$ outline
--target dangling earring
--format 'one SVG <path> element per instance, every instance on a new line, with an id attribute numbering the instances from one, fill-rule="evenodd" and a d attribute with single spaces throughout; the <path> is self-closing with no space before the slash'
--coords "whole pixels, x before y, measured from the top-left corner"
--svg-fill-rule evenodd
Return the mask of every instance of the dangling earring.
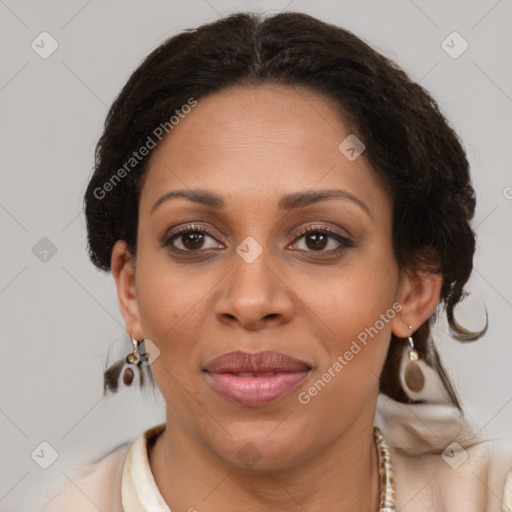
<path id="1" fill-rule="evenodd" d="M 142 381 L 142 377 L 140 367 L 142 362 L 140 356 L 138 348 L 139 344 L 144 340 L 139 341 L 135 340 L 132 335 L 133 351 L 127 355 L 125 360 L 128 365 L 123 372 L 123 382 L 126 386 L 130 386 L 134 379 L 134 370 L 138 372 L 140 376 L 140 380 Z"/>
<path id="2" fill-rule="evenodd" d="M 415 393 L 420 393 L 423 389 L 425 385 L 425 377 L 418 363 L 419 355 L 415 347 L 412 335 L 411 334 L 408 338 L 410 349 L 408 356 L 410 361 L 405 365 L 404 372 L 404 380 L 409 390 Z M 408 325 L 409 328 L 412 332 L 412 326 Z"/>
<path id="3" fill-rule="evenodd" d="M 415 347 L 412 332 L 408 338 L 409 347 L 405 346 L 400 365 L 399 372 L 399 377 L 402 389 L 409 399 L 428 403 L 439 403 L 450 404 L 451 400 L 441 379 L 436 370 L 427 364 L 425 360 L 421 359 L 418 352 Z M 412 326 L 408 327 L 412 331 Z"/>

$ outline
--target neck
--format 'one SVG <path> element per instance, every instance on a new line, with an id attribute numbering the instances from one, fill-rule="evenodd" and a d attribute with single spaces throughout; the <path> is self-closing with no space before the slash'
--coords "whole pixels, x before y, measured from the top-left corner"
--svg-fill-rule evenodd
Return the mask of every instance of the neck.
<path id="1" fill-rule="evenodd" d="M 373 512 L 379 511 L 379 484 L 378 461 L 373 432 L 373 417 L 363 425 L 357 422 L 350 429 L 313 457 L 294 467 L 267 470 L 241 468 L 229 465 L 188 434 L 169 412 L 166 427 L 149 452 L 150 466 L 160 492 L 171 510 L 185 510 L 207 512 L 222 510 L 226 512 L 244 510 L 255 512 L 277 509 L 284 511 L 306 510 L 312 512 L 330 510 L 342 512 L 355 510 Z"/>

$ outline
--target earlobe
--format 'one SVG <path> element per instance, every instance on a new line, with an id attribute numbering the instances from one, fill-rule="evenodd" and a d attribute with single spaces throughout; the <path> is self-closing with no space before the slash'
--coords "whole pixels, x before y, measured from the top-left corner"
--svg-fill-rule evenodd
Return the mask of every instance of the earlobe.
<path id="1" fill-rule="evenodd" d="M 112 250 L 111 259 L 111 267 L 117 290 L 118 303 L 120 310 L 125 322 L 126 329 L 128 334 L 139 340 L 144 338 L 141 327 L 135 282 L 135 260 L 132 254 L 131 254 L 125 241 L 119 240 L 115 244 Z"/>
<path id="2" fill-rule="evenodd" d="M 420 271 L 413 273 L 404 273 L 399 287 L 398 300 L 402 307 L 400 314 L 395 317 L 392 323 L 392 331 L 398 338 L 407 338 L 410 334 L 410 325 L 413 331 L 417 330 L 432 314 L 439 303 L 440 299 L 441 290 L 443 282 L 442 275 L 429 272 Z"/>

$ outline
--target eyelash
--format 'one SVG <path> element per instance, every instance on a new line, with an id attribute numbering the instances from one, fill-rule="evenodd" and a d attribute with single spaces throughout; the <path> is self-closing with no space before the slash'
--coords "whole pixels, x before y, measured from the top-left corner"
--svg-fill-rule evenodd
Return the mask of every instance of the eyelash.
<path id="1" fill-rule="evenodd" d="M 311 233 L 327 235 L 341 244 L 338 248 L 325 251 L 326 250 L 317 250 L 319 251 L 310 250 L 305 252 L 336 254 L 347 248 L 354 247 L 353 242 L 346 237 L 342 235 L 330 228 L 325 226 L 310 226 L 296 234 L 296 237 L 292 243 L 293 245 L 297 242 L 305 235 Z M 183 253 L 191 253 L 205 251 L 205 249 L 189 250 L 178 249 L 172 245 L 172 242 L 181 235 L 192 233 L 199 233 L 206 234 L 216 240 L 216 235 L 206 228 L 207 227 L 193 224 L 179 228 L 174 232 L 165 238 L 162 242 L 162 247 L 171 246 L 172 250 Z"/>
<path id="2" fill-rule="evenodd" d="M 326 251 L 315 251 L 311 250 L 306 252 L 312 252 L 327 253 L 336 254 L 340 252 L 344 249 L 354 246 L 353 242 L 333 229 L 326 226 L 313 226 L 306 228 L 297 233 L 296 237 L 293 243 L 295 243 L 301 238 L 305 235 L 312 233 L 324 234 L 335 240 L 340 243 L 340 247 Z"/>

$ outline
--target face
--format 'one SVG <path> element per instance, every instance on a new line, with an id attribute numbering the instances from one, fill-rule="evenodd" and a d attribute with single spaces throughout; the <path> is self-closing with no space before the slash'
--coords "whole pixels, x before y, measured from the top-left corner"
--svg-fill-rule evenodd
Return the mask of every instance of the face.
<path id="1" fill-rule="evenodd" d="M 349 160 L 338 146 L 351 132 L 330 99 L 304 89 L 267 85 L 249 88 L 232 88 L 201 99 L 152 153 L 140 198 L 137 258 L 120 266 L 125 247 L 119 241 L 112 253 L 120 301 L 128 332 L 138 339 L 149 339 L 161 351 L 150 367 L 168 406 L 168 425 L 231 465 L 244 466 L 243 450 L 255 450 L 261 468 L 278 468 L 300 463 L 334 445 L 347 433 L 372 427 L 381 373 L 393 328 L 406 335 L 399 312 L 406 295 L 405 276 L 398 270 L 392 247 L 392 202 L 385 186 L 363 155 Z"/>

